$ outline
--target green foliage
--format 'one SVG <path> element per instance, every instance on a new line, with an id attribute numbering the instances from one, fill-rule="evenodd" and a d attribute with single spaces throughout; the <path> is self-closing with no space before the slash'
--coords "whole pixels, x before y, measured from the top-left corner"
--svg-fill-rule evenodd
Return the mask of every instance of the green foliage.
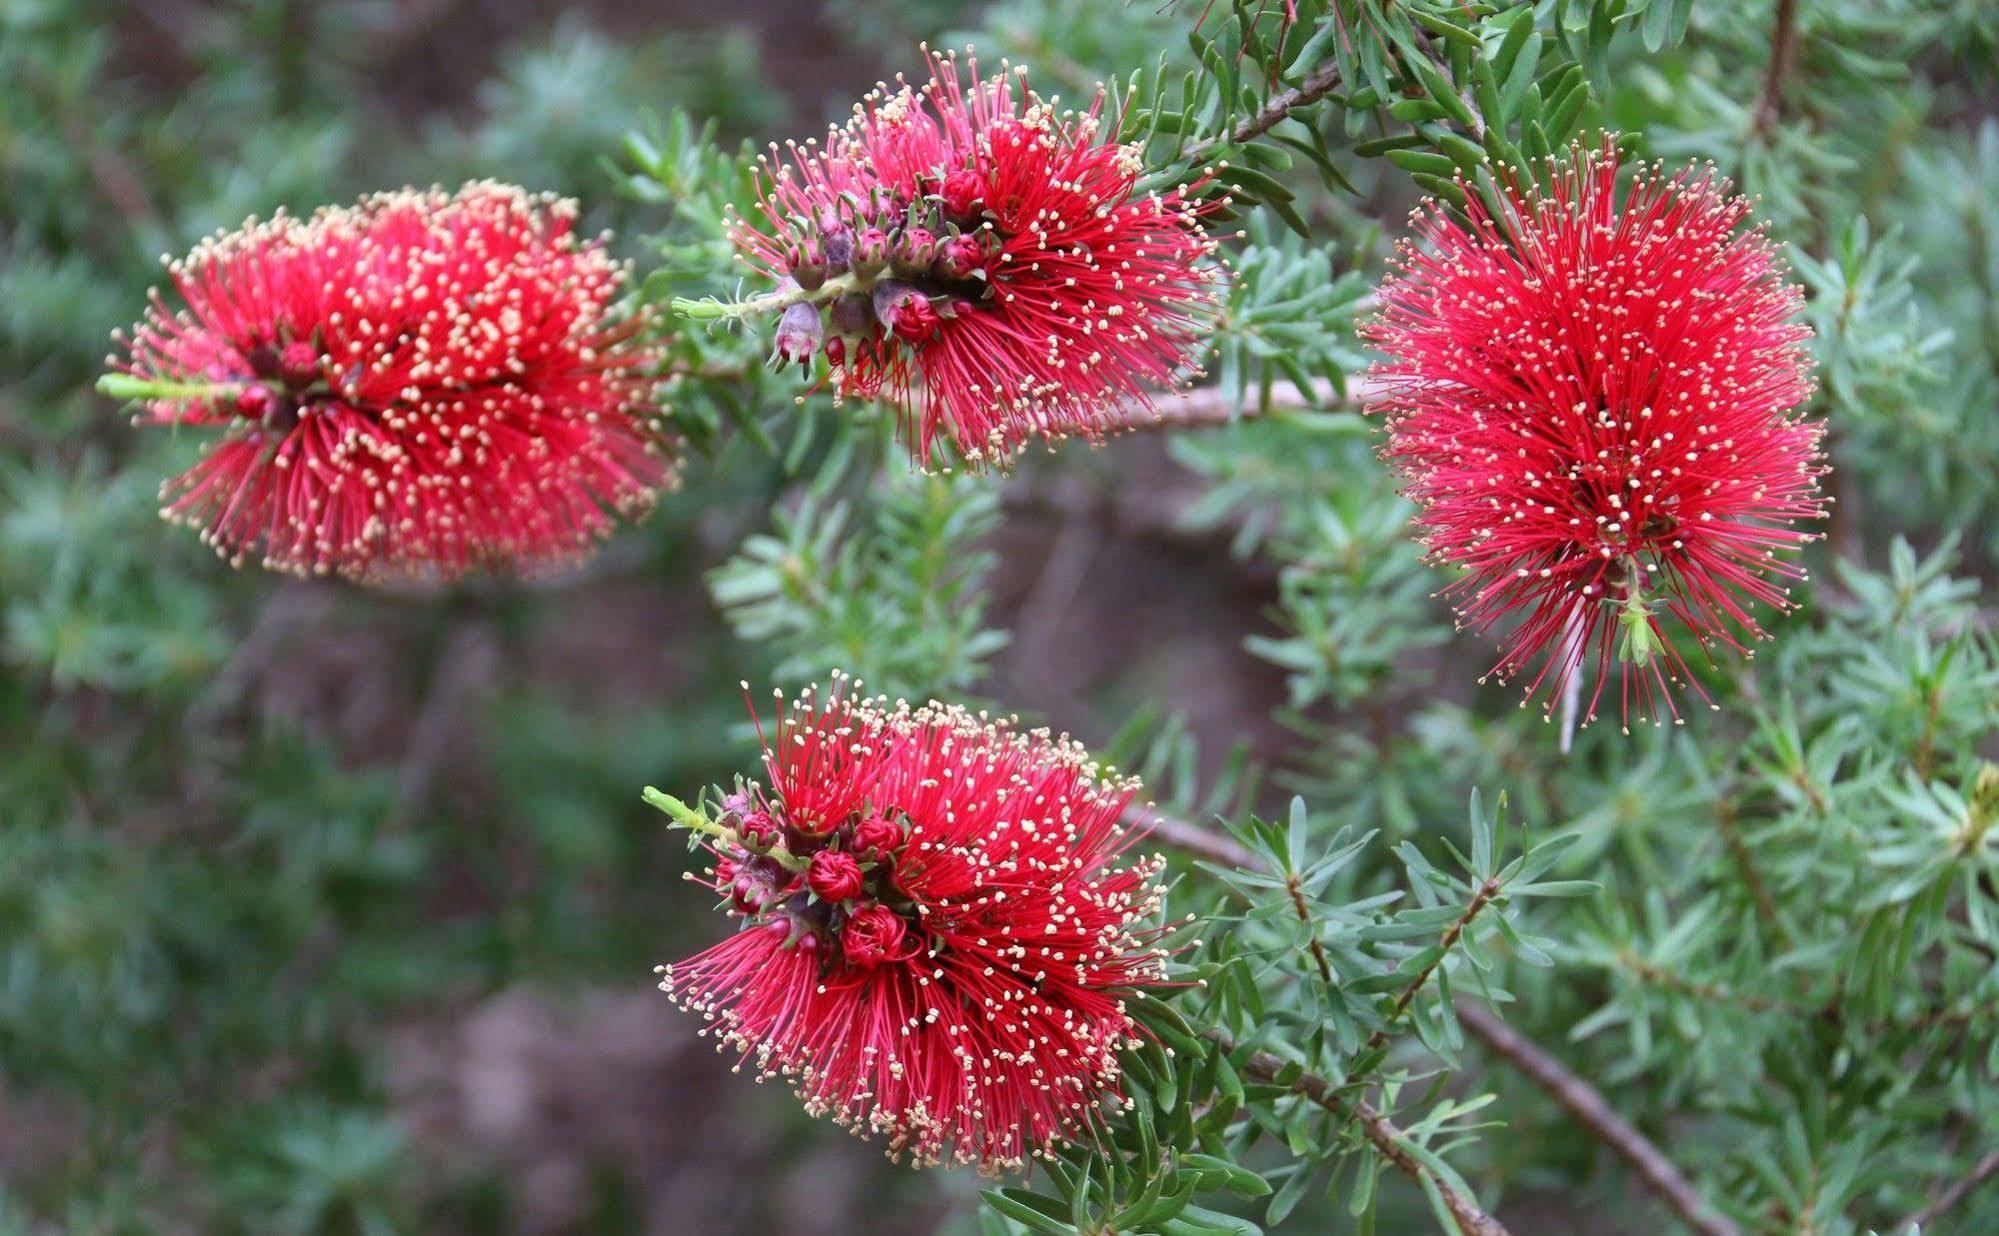
<path id="1" fill-rule="evenodd" d="M 1147 1030 L 1104 1138 L 989 1188 L 962 1221 L 990 1233 L 1452 1231 L 1447 1193 L 1532 1230 L 1675 1230 L 1680 1220 L 1587 1123 L 1472 1029 L 1462 1010 L 1486 1005 L 1588 1082 L 1743 1233 L 1887 1234 L 1942 1200 L 1929 1234 L 1999 1229 L 1999 1191 L 1972 1178 L 1999 1132 L 1999 650 L 1990 592 L 1999 534 L 1999 129 L 1991 111 L 1999 28 L 1981 0 L 1397 0 L 1220 0 L 1212 6 L 1021 0 L 832 5 L 841 98 L 801 121 L 788 62 L 737 29 L 635 36 L 570 14 L 551 28 L 425 31 L 420 6 L 252 0 L 211 9 L 37 0 L 0 15 L 0 695 L 0 1232 L 632 1230 L 637 1197 L 694 1224 L 647 1186 L 727 1179 L 734 1206 L 700 1222 L 795 1226 L 794 1194 L 840 1178 L 866 1205 L 827 1222 L 905 1223 L 909 1186 L 821 1156 L 835 1136 L 680 1064 L 580 1091 L 564 1142 L 713 1106 L 719 1157 L 683 1163 L 654 1143 L 582 1169 L 587 1204 L 548 1220 L 523 1180 L 557 1149 L 500 1145 L 427 1118 L 405 1075 L 412 1039 L 449 1042 L 495 993 L 618 991 L 710 930 L 672 917 L 679 861 L 631 789 L 716 783 L 750 766 L 736 687 L 851 671 L 879 691 L 1042 709 L 1005 625 L 1042 552 L 1004 553 L 1021 492 L 1171 563 L 1139 584 L 1093 567 L 1092 592 L 1038 619 L 1101 657 L 1048 671 L 1070 708 L 1131 665 L 1194 665 L 1096 733 L 1059 715 L 1209 844 L 1173 859 L 1170 942 L 1185 986 L 1132 1002 Z M 1661 729 L 1587 728 L 1565 755 L 1549 718 L 1478 682 L 1493 650 L 1453 631 L 1364 416 L 1357 320 L 1405 209 L 1425 193 L 1458 206 L 1600 128 L 1669 163 L 1706 158 L 1750 192 L 1806 291 L 1838 502 L 1810 582 L 1754 661 L 1699 671 L 1714 705 Z M 593 224 L 616 226 L 661 355 L 661 406 L 691 448 L 684 491 L 589 566 L 550 581 L 378 594 L 232 572 L 155 516 L 155 485 L 193 454 L 191 435 L 131 431 L 90 387 L 109 331 L 137 316 L 160 255 L 247 216 L 478 174 L 586 195 Z M 1007 56 L 1073 107 L 1109 82 L 1107 113 L 1164 185 L 1198 182 L 1214 196 L 1235 280 L 1195 397 L 1222 409 L 1151 455 L 1141 444 L 1025 461 L 1015 479 L 919 474 L 891 440 L 889 417 L 768 367 L 762 326 L 677 322 L 670 303 L 750 291 L 726 229 L 756 204 L 753 150 L 838 115 L 880 72 L 915 69 L 917 40 L 968 22 L 989 71 Z M 1268 612 L 1220 635 L 1234 662 L 1165 660 L 1152 637 L 1190 588 L 1233 576 Z M 1233 687 L 1285 722 L 1273 738 L 1200 711 Z"/>
<path id="2" fill-rule="evenodd" d="M 860 527 L 848 503 L 808 496 L 795 512 L 778 512 L 772 532 L 747 537 L 733 559 L 710 575 L 711 592 L 741 639 L 768 647 L 777 659 L 772 674 L 780 684 L 803 685 L 838 667 L 890 698 L 962 698 L 982 678 L 984 663 L 1007 643 L 1008 633 L 985 627 L 985 584 L 995 561 L 979 544 L 998 524 L 998 496 L 931 476 L 891 479 L 872 500 Z"/>

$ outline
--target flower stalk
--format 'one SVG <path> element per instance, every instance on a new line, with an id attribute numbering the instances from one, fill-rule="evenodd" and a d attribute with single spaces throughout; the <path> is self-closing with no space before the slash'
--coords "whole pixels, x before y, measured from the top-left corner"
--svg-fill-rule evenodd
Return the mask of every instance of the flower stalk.
<path id="1" fill-rule="evenodd" d="M 95 388 L 101 394 L 124 401 L 235 399 L 251 384 L 236 382 L 199 382 L 147 377 L 123 373 L 107 373 L 98 378 Z"/>
<path id="2" fill-rule="evenodd" d="M 693 321 L 729 320 L 778 313 L 798 304 L 822 305 L 851 293 L 867 291 L 887 276 L 884 272 L 865 277 L 859 273 L 849 272 L 828 278 L 817 287 L 809 289 L 796 284 L 762 296 L 731 302 L 708 298 L 675 298 L 671 303 L 673 313 Z"/>

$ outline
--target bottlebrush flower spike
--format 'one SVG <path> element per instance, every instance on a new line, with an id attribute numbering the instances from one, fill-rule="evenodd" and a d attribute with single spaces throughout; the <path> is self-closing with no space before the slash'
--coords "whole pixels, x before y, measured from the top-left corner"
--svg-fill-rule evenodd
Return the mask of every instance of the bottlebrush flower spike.
<path id="1" fill-rule="evenodd" d="M 1479 631 L 1510 622 L 1496 674 L 1508 679 L 1541 659 L 1527 690 L 1559 697 L 1574 675 L 1595 664 L 1586 720 L 1616 667 L 1624 718 L 1678 714 L 1671 688 L 1689 676 L 1668 624 L 1689 631 L 1705 656 L 1763 637 L 1752 604 L 1789 609 L 1787 582 L 1804 574 L 1777 554 L 1816 538 L 1792 523 L 1823 516 L 1821 428 L 1795 411 L 1812 391 L 1800 290 L 1784 280 L 1776 251 L 1759 229 L 1738 230 L 1752 208 L 1708 167 L 1673 174 L 1645 166 L 1620 205 L 1617 150 L 1611 141 L 1551 166 L 1550 188 L 1506 188 L 1498 218 L 1470 194 L 1468 225 L 1433 204 L 1416 216 L 1420 247 L 1406 243 L 1365 336 L 1388 355 L 1372 372 L 1385 388 L 1389 460 L 1406 480 L 1429 554 L 1465 571 L 1449 588 L 1463 625 Z"/>
<path id="2" fill-rule="evenodd" d="M 1212 321 L 1223 272 L 1199 220 L 1204 208 L 1180 192 L 1142 193 L 1140 152 L 1107 140 L 1101 91 L 1087 113 L 1060 112 L 1025 88 L 1021 69 L 979 81 L 976 61 L 931 54 L 927 84 L 878 88 L 823 145 L 788 146 L 789 163 L 766 157 L 760 227 L 736 220 L 731 229 L 743 259 L 780 289 L 776 294 L 721 311 L 783 310 L 801 302 L 826 309 L 824 344 L 838 394 L 887 398 L 902 409 L 905 441 L 924 459 L 941 431 L 973 466 L 1010 459 L 1030 438 L 1097 438 L 1153 413 L 1151 390 L 1188 379 Z M 812 336 L 787 314 L 775 359 L 796 360 L 797 342 Z"/>
<path id="3" fill-rule="evenodd" d="M 355 577 L 456 576 L 478 564 L 535 566 L 575 556 L 611 529 L 614 513 L 637 516 L 673 478 L 671 444 L 649 420 L 651 354 L 635 338 L 640 322 L 610 316 L 625 273 L 599 243 L 574 237 L 575 204 L 495 183 L 473 183 L 454 193 L 398 190 L 301 220 L 281 215 L 208 240 L 168 270 L 188 310 L 173 313 L 158 295 L 100 388 L 141 402 L 143 421 L 221 429 L 202 461 L 162 487 L 166 516 L 202 529 L 204 539 L 237 564 L 254 554 L 276 570 Z"/>
<path id="4" fill-rule="evenodd" d="M 927 1165 L 949 1160 L 1004 1171 L 1054 1144 L 1088 1135 L 1119 1095 L 1119 1053 L 1143 1034 L 1126 1009 L 1126 996 L 1166 981 L 1158 929 L 1145 925 L 1159 910 L 1158 859 L 1116 865 L 1131 836 L 1119 823 L 1138 783 L 1108 777 L 1073 743 L 934 703 L 919 709 L 853 699 L 838 679 L 828 696 L 809 691 L 785 708 L 764 753 L 768 783 L 729 796 L 715 821 L 654 790 L 646 796 L 702 836 L 715 861 L 707 881 L 743 929 L 688 961 L 661 968 L 663 991 L 714 1023 L 723 1042 L 794 1085 L 810 1113 L 828 1116 L 862 1136 L 883 1135 L 892 1156 Z"/>

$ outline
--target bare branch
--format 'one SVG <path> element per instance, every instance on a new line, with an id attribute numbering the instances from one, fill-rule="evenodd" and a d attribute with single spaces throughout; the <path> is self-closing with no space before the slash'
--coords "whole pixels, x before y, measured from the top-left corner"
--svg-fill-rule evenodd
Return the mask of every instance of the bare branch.
<path id="1" fill-rule="evenodd" d="M 1979 1161 L 1968 1175 L 1957 1181 L 1940 1193 L 1928 1204 L 1888 1230 L 1892 1236 L 1910 1236 L 1959 1204 L 1984 1182 L 1999 1174 L 1999 1151 L 1994 1151 Z"/>
<path id="2" fill-rule="evenodd" d="M 406 745 L 405 757 L 399 772 L 396 795 L 383 828 L 394 832 L 407 826 L 428 804 L 437 776 L 465 714 L 482 685 L 494 679 L 500 654 L 488 624 L 475 621 L 449 635 Z"/>
<path id="3" fill-rule="evenodd" d="M 1124 822 L 1128 827 L 1144 828 L 1148 836 L 1183 852 L 1225 867 L 1258 870 L 1263 866 L 1255 854 L 1232 838 L 1193 822 L 1158 812 L 1149 806 L 1135 802 L 1125 811 Z"/>
<path id="4" fill-rule="evenodd" d="M 1783 87 L 1794 63 L 1796 48 L 1796 0 L 1776 0 L 1771 36 L 1771 55 L 1766 70 L 1758 103 L 1752 121 L 1754 134 L 1760 136 L 1768 132 L 1780 118 Z"/>
<path id="5" fill-rule="evenodd" d="M 1381 383 L 1361 378 L 1347 380 L 1343 396 L 1329 382 L 1319 381 L 1304 389 L 1289 382 L 1273 383 L 1267 402 L 1245 401 L 1216 386 L 1199 387 L 1156 401 L 1156 413 L 1149 417 L 1135 409 L 1127 424 L 1133 432 L 1224 427 L 1269 413 L 1341 409 L 1360 410 L 1381 397 Z"/>
<path id="6" fill-rule="evenodd" d="M 1737 1224 L 1716 1212 L 1672 1162 L 1639 1131 L 1610 1107 L 1603 1095 L 1543 1049 L 1521 1035 L 1483 1005 L 1461 998 L 1454 1006 L 1459 1022 L 1485 1045 L 1554 1097 L 1575 1119 L 1605 1143 L 1632 1167 L 1646 1187 L 1702 1236 L 1740 1236 Z"/>

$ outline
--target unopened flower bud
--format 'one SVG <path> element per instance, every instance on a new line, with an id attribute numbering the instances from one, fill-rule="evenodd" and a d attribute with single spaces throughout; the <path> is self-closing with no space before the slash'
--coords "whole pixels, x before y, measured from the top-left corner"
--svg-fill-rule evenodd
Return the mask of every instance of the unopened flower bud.
<path id="1" fill-rule="evenodd" d="M 750 810 L 741 815 L 735 829 L 746 845 L 758 850 L 767 850 L 781 843 L 783 839 L 783 828 L 768 812 L 760 810 Z"/>
<path id="2" fill-rule="evenodd" d="M 267 386 L 258 384 L 245 387 L 237 393 L 235 400 L 236 412 L 247 419 L 262 421 L 272 412 L 276 405 L 276 397 Z"/>
<path id="3" fill-rule="evenodd" d="M 982 245 L 970 236 L 961 235 L 950 238 L 939 247 L 936 265 L 937 272 L 944 278 L 955 279 L 968 279 L 983 271 L 986 256 Z"/>
<path id="4" fill-rule="evenodd" d="M 858 896 L 864 889 L 865 877 L 857 860 L 849 853 L 833 850 L 822 850 L 812 856 L 806 874 L 807 887 L 823 901 L 840 902 Z"/>
<path id="5" fill-rule="evenodd" d="M 280 373 L 287 383 L 295 387 L 308 386 L 322 376 L 323 360 L 318 349 L 305 341 L 296 341 L 285 346 L 280 353 L 279 362 Z"/>
<path id="6" fill-rule="evenodd" d="M 905 952 L 906 928 L 900 916 L 888 908 L 880 905 L 872 905 L 857 909 L 850 914 L 841 930 L 840 943 L 843 954 L 850 963 L 861 966 L 872 966 L 901 958 Z"/>
<path id="7" fill-rule="evenodd" d="M 792 250 L 789 268 L 790 277 L 805 291 L 814 291 L 821 287 L 830 272 L 824 258 L 823 247 L 814 240 Z"/>
<path id="8" fill-rule="evenodd" d="M 786 363 L 796 362 L 802 367 L 809 366 L 823 339 L 823 325 L 818 307 L 808 303 L 799 303 L 788 307 L 781 317 L 774 339 L 773 364 L 780 369 Z"/>
<path id="9" fill-rule="evenodd" d="M 929 230 L 919 227 L 910 227 L 902 230 L 895 242 L 892 258 L 892 268 L 897 275 L 909 277 L 927 273 L 937 258 L 936 238 Z"/>
<path id="10" fill-rule="evenodd" d="M 853 252 L 853 230 L 829 207 L 819 213 L 816 224 L 819 233 L 821 258 L 829 269 L 845 268 L 851 260 Z"/>
<path id="11" fill-rule="evenodd" d="M 908 284 L 886 281 L 877 287 L 873 295 L 873 307 L 876 317 L 898 337 L 912 343 L 922 343 L 934 337 L 938 330 L 940 316 L 927 296 Z"/>
<path id="12" fill-rule="evenodd" d="M 886 233 L 878 228 L 871 227 L 861 231 L 855 239 L 852 256 L 849 265 L 854 274 L 863 279 L 868 279 L 880 274 L 887 267 L 891 254 L 891 243 Z"/>
<path id="13" fill-rule="evenodd" d="M 940 188 L 939 198 L 947 215 L 960 222 L 974 219 L 983 211 L 985 186 L 983 179 L 976 171 L 960 170 L 946 177 Z"/>
<path id="14" fill-rule="evenodd" d="M 847 338 L 865 338 L 876 328 L 877 323 L 871 298 L 867 294 L 856 293 L 844 296 L 833 302 L 828 314 L 830 329 L 834 335 Z"/>
<path id="15" fill-rule="evenodd" d="M 852 848 L 859 853 L 881 856 L 891 854 L 901 847 L 903 838 L 902 829 L 895 823 L 882 815 L 873 815 L 862 821 L 855 829 Z"/>

